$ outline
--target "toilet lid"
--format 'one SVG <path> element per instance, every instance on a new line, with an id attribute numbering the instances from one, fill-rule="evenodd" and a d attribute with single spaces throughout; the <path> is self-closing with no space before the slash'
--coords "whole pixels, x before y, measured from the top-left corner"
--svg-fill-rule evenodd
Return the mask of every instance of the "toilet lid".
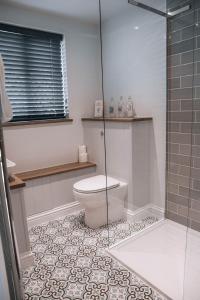
<path id="1" fill-rule="evenodd" d="M 75 191 L 83 193 L 93 193 L 102 191 L 106 190 L 106 186 L 108 190 L 109 189 L 114 188 L 120 185 L 120 182 L 117 180 L 113 178 L 109 177 L 107 177 L 107 187 L 106 184 L 106 176 L 102 175 L 98 175 L 98 176 L 91 177 L 80 181 L 74 184 L 74 186 L 73 186 Z"/>

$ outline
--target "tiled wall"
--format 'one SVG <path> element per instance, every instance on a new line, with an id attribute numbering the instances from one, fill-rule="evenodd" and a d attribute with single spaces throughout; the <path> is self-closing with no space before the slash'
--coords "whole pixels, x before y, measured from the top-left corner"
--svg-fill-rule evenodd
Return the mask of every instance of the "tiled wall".
<path id="1" fill-rule="evenodd" d="M 185 225 L 188 225 L 194 229 L 200 231 L 200 1 L 195 1 L 196 9 L 180 15 L 168 20 L 168 116 L 167 125 L 168 129 L 167 158 L 167 209 L 166 216 L 171 219 Z M 167 8 L 175 6 L 177 1 L 169 0 Z"/>

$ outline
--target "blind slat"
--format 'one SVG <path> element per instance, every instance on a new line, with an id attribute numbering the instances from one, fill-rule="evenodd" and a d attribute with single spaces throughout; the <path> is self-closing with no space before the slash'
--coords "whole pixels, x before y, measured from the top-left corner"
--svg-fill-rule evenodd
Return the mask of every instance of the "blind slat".
<path id="1" fill-rule="evenodd" d="M 50 79 L 50 77 L 48 81 L 48 78 L 43 80 L 43 82 L 42 82 L 39 80 L 38 79 L 34 80 L 31 78 L 26 78 L 28 79 L 21 77 L 14 77 L 12 78 L 7 78 L 6 81 L 7 86 L 9 86 L 9 85 L 14 88 L 15 86 L 17 87 L 21 85 L 23 86 L 25 84 L 39 87 L 39 86 L 43 87 L 44 86 L 48 87 L 49 86 L 62 86 L 62 84 L 59 79 L 59 76 L 57 80 L 56 78 Z"/>
<path id="2" fill-rule="evenodd" d="M 27 103 L 28 102 L 21 100 L 23 101 L 18 102 L 16 99 L 15 104 L 15 106 L 23 106 L 27 105 L 25 106 L 31 105 L 29 106 L 33 105 L 31 104 L 36 105 L 34 104 L 41 105 L 39 104 L 44 105 L 42 104 L 46 105 L 46 104 L 48 105 L 52 103 L 56 104 L 57 103 L 59 105 L 63 106 L 64 104 L 64 102 L 56 101 L 56 99 L 52 100 L 50 99 L 49 101 L 48 99 L 44 100 L 41 101 L 40 99 L 36 99 L 35 101 L 35 99 L 31 101 Z"/>
<path id="3" fill-rule="evenodd" d="M 39 70 L 40 71 L 36 70 L 31 70 L 30 72 L 28 69 L 26 73 L 26 70 L 19 70 L 16 69 L 12 70 L 6 71 L 6 77 L 10 77 L 8 76 L 13 74 L 18 75 L 23 75 L 21 76 L 25 75 L 25 77 L 27 76 L 31 76 L 32 79 L 32 76 L 38 76 L 38 78 L 43 78 L 43 76 L 48 76 L 49 78 L 53 78 L 53 76 L 54 75 L 54 77 L 60 77 L 60 78 L 62 77 L 62 73 L 60 72 L 54 72 L 54 73 L 52 76 L 51 72 Z"/>
<path id="4" fill-rule="evenodd" d="M 28 63 L 27 66 L 11 66 L 7 66 L 6 71 L 6 75 L 7 73 L 16 72 L 21 72 L 34 73 L 41 72 L 51 74 L 53 71 L 52 78 L 54 74 L 61 74 L 62 76 L 62 71 L 61 67 L 52 67 L 54 66 L 46 67 L 42 67 L 44 68 L 37 66 L 30 66 Z"/>
<path id="5" fill-rule="evenodd" d="M 31 38 L 31 37 L 28 38 L 22 35 L 18 36 L 19 35 L 13 35 L 13 33 L 3 32 L 1 30 L 1 41 L 4 41 L 5 44 L 13 43 L 17 43 L 19 44 L 25 41 L 29 44 L 33 44 L 37 45 L 39 44 L 44 46 L 49 44 L 54 47 L 57 47 L 61 45 L 58 42 L 51 39 L 44 40 L 44 39 Z"/>
<path id="6" fill-rule="evenodd" d="M 55 100 L 60 101 L 62 100 L 60 99 L 63 99 L 62 95 L 58 96 L 57 94 L 57 96 L 49 95 L 45 95 L 39 96 L 41 95 L 36 96 L 24 95 L 20 96 L 22 95 L 17 95 L 13 97 L 13 101 L 11 101 L 11 104 L 15 102 L 16 101 L 21 101 L 19 100 L 23 101 L 27 100 L 28 97 L 28 99 L 27 103 L 28 101 L 31 102 L 33 100 L 38 100 L 43 101 L 43 99 L 46 100 L 50 100 L 50 101 L 52 100 L 57 101 Z"/>
<path id="7" fill-rule="evenodd" d="M 61 82 L 60 79 L 60 78 L 62 75 L 62 73 L 57 76 L 53 76 L 55 77 L 53 79 L 51 74 L 37 74 L 37 76 L 28 77 L 27 74 L 19 73 L 8 73 L 7 71 L 6 78 L 6 82 L 17 82 L 18 80 L 20 81 L 31 82 L 44 84 L 45 82 L 54 83 L 52 82 L 57 81 Z M 41 79 L 42 76 L 42 81 Z"/>
<path id="8" fill-rule="evenodd" d="M 7 68 L 12 68 L 13 66 L 22 68 L 26 67 L 27 69 L 27 65 L 31 67 L 34 66 L 36 68 L 44 68 L 48 69 L 53 67 L 54 68 L 62 68 L 62 65 L 57 62 L 54 62 L 51 60 L 45 62 L 41 61 L 33 61 L 33 60 L 26 62 L 28 61 L 13 61 L 9 60 L 8 63 L 6 60 L 5 62 L 7 66 Z M 51 66 L 50 64 L 51 62 Z"/>
<path id="9" fill-rule="evenodd" d="M 44 110 L 47 108 L 54 109 L 54 108 L 57 109 L 63 109 L 63 105 L 54 103 L 50 104 L 48 102 L 45 106 L 45 104 L 40 104 L 42 105 L 37 104 L 37 109 Z M 20 109 L 24 110 L 22 109 L 26 110 L 27 109 L 23 107 L 25 106 L 20 105 L 14 108 L 17 112 L 19 109 L 22 110 Z M 31 106 L 31 105 L 26 106 L 30 109 L 35 110 L 35 103 L 34 105 Z"/>
<path id="10" fill-rule="evenodd" d="M 55 56 L 54 55 L 53 60 L 51 55 L 45 55 L 41 53 L 41 55 L 40 56 L 36 55 L 29 54 L 29 60 L 33 61 L 35 60 L 39 62 L 46 62 L 48 63 L 52 61 L 56 63 L 60 63 L 60 57 Z M 4 53 L 1 49 L 1 54 L 4 55 L 4 59 L 5 63 L 11 60 L 12 59 L 19 59 L 24 60 L 25 58 L 25 53 L 23 52 L 19 53 L 21 52 L 16 53 L 16 51 L 13 56 L 13 53 L 10 51 L 4 51 Z"/>
<path id="11" fill-rule="evenodd" d="M 46 45 L 44 46 L 39 44 L 37 45 L 28 45 L 25 41 L 21 43 L 15 43 L 8 45 L 10 44 L 2 43 L 4 42 L 0 40 L 0 47 L 5 50 L 9 50 L 12 54 L 12 52 L 17 52 L 17 51 L 21 52 L 32 53 L 40 51 L 46 55 L 46 54 L 55 53 L 56 56 L 59 50 L 60 52 L 60 46 L 54 47 L 56 46 L 50 45 L 52 44 Z"/>
<path id="12" fill-rule="evenodd" d="M 48 109 L 44 110 L 30 110 L 29 108 L 28 112 L 25 110 L 23 112 L 23 110 L 19 112 L 15 111 L 15 114 L 19 116 L 19 115 L 28 114 L 28 113 L 30 114 L 35 114 L 33 113 L 42 114 L 54 114 L 54 115 L 58 113 L 60 113 L 58 114 L 62 113 L 62 109 L 58 110 L 55 110 L 51 109 L 53 110 Z"/>
<path id="13" fill-rule="evenodd" d="M 35 64 L 49 65 L 49 63 L 51 63 L 57 65 L 61 64 L 61 63 L 60 59 L 55 57 L 52 60 L 51 56 L 50 58 L 47 58 L 46 56 L 39 58 L 40 57 L 35 57 L 35 59 L 32 55 L 31 58 L 29 55 L 30 60 L 29 61 L 30 63 Z M 4 58 L 5 63 L 8 64 L 22 64 L 26 61 L 23 56 L 17 56 L 16 54 L 14 58 L 12 54 L 11 56 L 8 51 L 7 53 L 7 57 L 9 58 Z"/>
<path id="14" fill-rule="evenodd" d="M 44 111 L 44 112 L 47 111 L 51 111 L 55 112 L 59 111 L 63 111 L 63 107 L 59 106 L 61 107 L 58 106 L 54 108 L 52 107 L 48 107 L 44 108 L 40 107 L 36 110 L 35 111 L 34 107 L 29 107 L 28 110 L 25 108 L 23 109 L 19 107 L 17 110 L 15 107 L 15 112 L 17 113 L 21 113 L 29 111 L 29 112 L 33 111 L 31 112 L 36 111 L 41 111 L 39 112 Z"/>
<path id="15" fill-rule="evenodd" d="M 56 53 L 56 52 L 60 50 L 60 45 L 47 44 L 43 45 L 41 43 L 39 44 L 33 42 L 27 44 L 27 41 L 21 41 L 18 42 L 14 40 L 12 42 L 8 42 L 4 41 L 1 37 L 0 43 L 0 47 L 1 45 L 2 49 L 7 49 L 11 51 L 15 50 L 18 51 L 24 51 L 29 50 L 30 52 L 35 50 L 38 51 L 38 50 L 47 51 L 47 53 L 51 52 L 51 51 Z"/>
<path id="16" fill-rule="evenodd" d="M 19 44 L 23 42 L 24 42 L 23 37 L 19 37 L 15 35 L 15 37 L 13 37 L 13 34 L 5 33 L 4 34 L 1 30 L 1 41 L 3 41 L 5 45 L 10 44 L 18 43 Z M 34 39 L 30 40 L 29 38 L 29 44 L 33 44 L 37 45 L 39 44 L 45 46 L 51 44 L 52 47 L 58 47 L 61 45 L 56 41 L 55 43 L 53 40 L 49 41 L 45 41 L 41 39 Z"/>

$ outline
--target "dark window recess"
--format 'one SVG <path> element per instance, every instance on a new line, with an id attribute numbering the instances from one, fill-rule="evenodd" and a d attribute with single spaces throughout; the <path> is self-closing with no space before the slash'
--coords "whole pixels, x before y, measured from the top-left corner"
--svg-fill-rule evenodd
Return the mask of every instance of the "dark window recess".
<path id="1" fill-rule="evenodd" d="M 0 23 L 0 51 L 5 65 L 6 85 L 7 93 L 12 105 L 14 117 L 12 121 L 22 121 L 64 118 L 68 116 L 68 111 L 66 95 L 64 88 L 63 61 L 62 51 L 63 39 L 62 35 L 19 27 Z"/>

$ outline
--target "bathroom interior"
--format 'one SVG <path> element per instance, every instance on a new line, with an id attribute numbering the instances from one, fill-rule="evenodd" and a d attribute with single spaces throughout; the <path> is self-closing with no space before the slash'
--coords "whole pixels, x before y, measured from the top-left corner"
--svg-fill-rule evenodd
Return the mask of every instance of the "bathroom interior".
<path id="1" fill-rule="evenodd" d="M 1 123 L 0 128 L 1 167 L 0 182 L 0 221 L 0 261 L 4 260 L 5 272 L 1 271 L 3 300 L 35 299 L 96 299 L 200 300 L 199 276 L 200 272 L 200 23 L 200 0 L 56 0 L 0 0 L 0 72 Z M 8 263 L 11 258 L 12 269 Z"/>

